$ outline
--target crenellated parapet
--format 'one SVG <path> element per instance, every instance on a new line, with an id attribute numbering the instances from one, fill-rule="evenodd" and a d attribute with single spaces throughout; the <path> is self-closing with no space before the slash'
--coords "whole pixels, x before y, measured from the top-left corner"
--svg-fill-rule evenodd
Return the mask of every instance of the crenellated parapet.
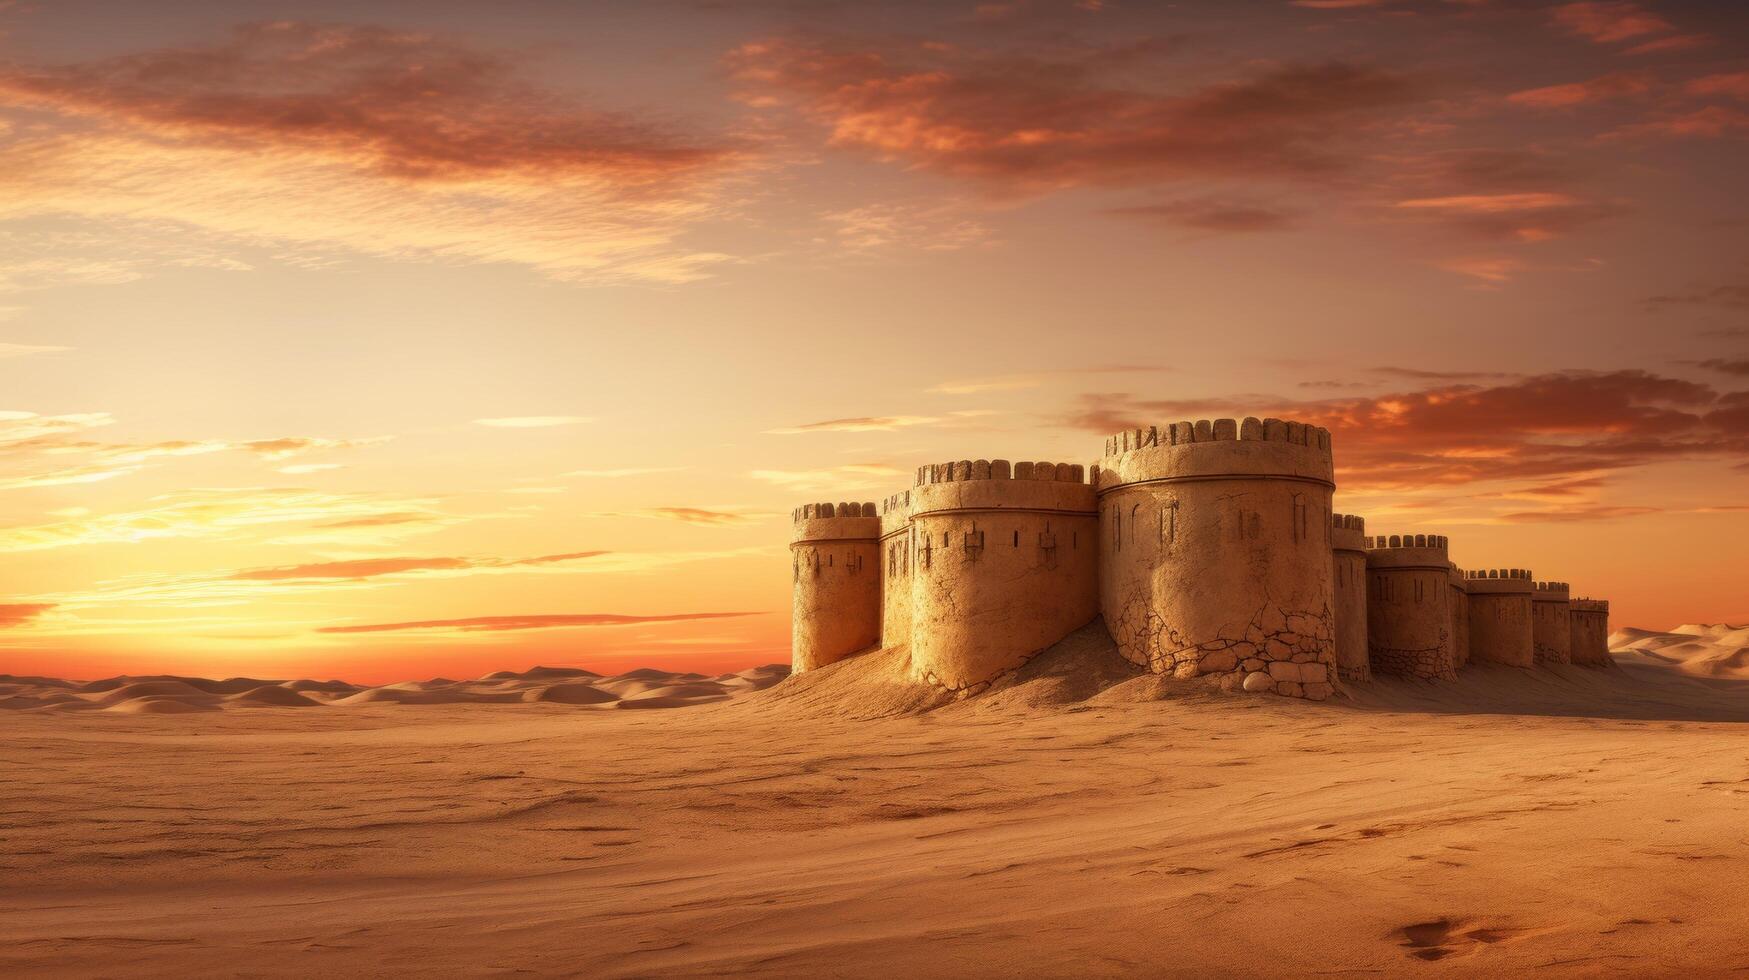
<path id="1" fill-rule="evenodd" d="M 1450 574 L 1449 539 L 1441 535 L 1413 534 L 1409 535 L 1380 535 L 1366 538 L 1366 554 L 1369 568 L 1421 568 Z"/>
<path id="2" fill-rule="evenodd" d="M 1607 616 L 1609 610 L 1609 602 L 1605 600 L 1597 600 L 1586 598 L 1571 599 L 1571 612 L 1600 613 Z"/>
<path id="3" fill-rule="evenodd" d="M 1573 598 L 1569 605 L 1569 643 L 1571 664 L 1587 667 L 1615 667 L 1615 662 L 1608 647 L 1609 625 L 1609 601 L 1587 598 Z"/>
<path id="4" fill-rule="evenodd" d="M 1204 420 L 1128 430 L 1107 439 L 1105 455 L 1094 470 L 1093 482 L 1101 493 L 1126 485 L 1179 480 L 1257 477 L 1306 481 L 1334 487 L 1334 471 L 1329 432 L 1321 427 L 1276 419 Z"/>
<path id="5" fill-rule="evenodd" d="M 1365 530 L 1365 518 L 1354 515 L 1333 514 L 1331 522 L 1331 543 L 1333 551 L 1344 551 L 1364 553 L 1369 546 Z"/>
<path id="6" fill-rule="evenodd" d="M 1531 571 L 1526 569 L 1479 569 L 1468 572 L 1468 590 L 1471 594 L 1484 593 L 1520 593 L 1529 594 L 1535 591 L 1535 582 Z"/>

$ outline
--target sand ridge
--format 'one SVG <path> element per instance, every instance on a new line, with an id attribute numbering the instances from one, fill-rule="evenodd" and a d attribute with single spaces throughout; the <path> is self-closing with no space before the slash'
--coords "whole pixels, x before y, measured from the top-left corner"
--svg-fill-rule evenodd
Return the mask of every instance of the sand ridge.
<path id="1" fill-rule="evenodd" d="M 161 714 L 218 711 L 234 708 L 348 706 L 375 704 L 427 705 L 535 703 L 584 707 L 689 707 L 767 688 L 789 675 L 784 665 L 769 665 L 713 677 L 643 668 L 610 677 L 579 668 L 535 667 L 522 672 L 496 671 L 472 682 L 440 678 L 363 687 L 336 680 L 265 680 L 246 678 L 219 680 L 165 675 L 109 678 L 87 682 L 0 674 L 0 710 L 65 712 L 98 710 L 128 714 Z"/>

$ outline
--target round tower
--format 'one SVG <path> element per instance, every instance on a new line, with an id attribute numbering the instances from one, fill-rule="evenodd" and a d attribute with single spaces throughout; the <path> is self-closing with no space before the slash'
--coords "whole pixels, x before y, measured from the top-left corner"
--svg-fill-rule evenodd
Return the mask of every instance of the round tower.
<path id="1" fill-rule="evenodd" d="M 1448 574 L 1451 617 L 1451 632 L 1453 640 L 1453 668 L 1461 671 L 1468 662 L 1470 653 L 1469 603 L 1466 572 L 1452 563 Z"/>
<path id="2" fill-rule="evenodd" d="M 1248 690 L 1321 699 L 1332 694 L 1336 661 L 1331 531 L 1334 478 L 1329 435 L 1323 428 L 1275 419 L 1206 420 L 1126 431 L 1110 440 L 1096 474 L 1100 528 L 1100 606 L 1121 653 L 1134 663 L 1179 677 L 1224 673 Z"/>
<path id="3" fill-rule="evenodd" d="M 1369 651 L 1373 668 L 1381 673 L 1438 680 L 1455 680 L 1455 668 L 1448 541 L 1443 535 L 1414 534 L 1369 537 L 1366 558 L 1368 573 L 1367 598 Z"/>
<path id="4" fill-rule="evenodd" d="M 912 612 L 914 536 L 911 526 L 911 491 L 905 491 L 885 498 L 880 505 L 881 590 L 882 601 L 880 642 L 883 647 L 892 647 L 909 643 L 911 638 Z"/>
<path id="5" fill-rule="evenodd" d="M 835 662 L 879 642 L 881 622 L 879 547 L 880 521 L 872 503 L 807 504 L 793 512 L 792 550 L 792 670 L 798 673 Z"/>
<path id="6" fill-rule="evenodd" d="M 1337 675 L 1344 681 L 1368 681 L 1371 676 L 1368 646 L 1367 580 L 1365 524 L 1363 517 L 1349 515 L 1333 515 L 1330 534 L 1332 553 Z"/>
<path id="7" fill-rule="evenodd" d="M 1097 614 L 1097 502 L 1081 465 L 965 460 L 920 468 L 911 496 L 910 521 L 913 537 L 911 672 L 918 678 L 955 691 L 975 691 L 1092 620 Z"/>
<path id="8" fill-rule="evenodd" d="M 1572 600 L 1570 606 L 1570 652 L 1572 664 L 1594 667 L 1614 667 L 1615 663 L 1608 648 L 1608 626 L 1609 602 L 1578 597 Z"/>
<path id="9" fill-rule="evenodd" d="M 1530 571 L 1522 569 L 1494 569 L 1490 570 L 1472 570 L 1467 581 L 1470 611 L 1470 661 L 1499 663 L 1528 668 L 1535 663 L 1532 618 L 1532 597 L 1534 585 Z"/>
<path id="10" fill-rule="evenodd" d="M 1565 664 L 1571 663 L 1570 588 L 1566 582 L 1536 582 L 1532 597 L 1533 654 L 1536 663 Z"/>

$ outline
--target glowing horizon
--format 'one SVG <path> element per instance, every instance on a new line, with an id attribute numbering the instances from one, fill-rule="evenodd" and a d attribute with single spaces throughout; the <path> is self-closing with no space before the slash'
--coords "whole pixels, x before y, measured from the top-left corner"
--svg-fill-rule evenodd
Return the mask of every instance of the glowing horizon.
<path id="1" fill-rule="evenodd" d="M 1040 0 L 937 6 L 376 3 L 229 4 L 0 3 L 0 673 L 85 677 L 164 673 L 395 680 L 550 665 L 718 671 L 788 660 L 788 514 L 799 502 L 877 499 L 905 488 L 916 465 L 968 458 L 1093 460 L 1112 431 L 1186 419 L 1275 415 L 1329 427 L 1338 469 L 1337 511 L 1365 515 L 1370 533 L 1444 533 L 1461 567 L 1521 567 L 1612 603 L 1612 627 L 1749 620 L 1732 560 L 1749 542 L 1749 209 L 1741 195 L 1749 121 L 1749 13 L 1698 2 L 1362 0 L 1156 5 Z"/>

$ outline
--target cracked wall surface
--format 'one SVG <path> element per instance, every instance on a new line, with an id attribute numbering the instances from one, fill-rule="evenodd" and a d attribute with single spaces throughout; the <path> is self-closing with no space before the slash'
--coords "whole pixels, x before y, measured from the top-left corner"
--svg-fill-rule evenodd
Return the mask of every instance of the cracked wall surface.
<path id="1" fill-rule="evenodd" d="M 1091 621 L 1098 614 L 1095 514 L 1015 510 L 961 510 L 913 515 L 913 527 L 920 543 L 912 568 L 911 672 L 920 680 L 951 691 L 973 693 Z M 1090 488 L 1080 485 L 1089 509 L 1093 503 Z"/>
<path id="2" fill-rule="evenodd" d="M 1329 525 L 1329 488 L 1308 483 L 1257 478 L 1159 482 L 1117 488 L 1100 497 L 1101 610 L 1123 657 L 1153 672 L 1183 678 L 1218 675 L 1226 686 L 1320 700 L 1335 693 L 1337 659 Z"/>

